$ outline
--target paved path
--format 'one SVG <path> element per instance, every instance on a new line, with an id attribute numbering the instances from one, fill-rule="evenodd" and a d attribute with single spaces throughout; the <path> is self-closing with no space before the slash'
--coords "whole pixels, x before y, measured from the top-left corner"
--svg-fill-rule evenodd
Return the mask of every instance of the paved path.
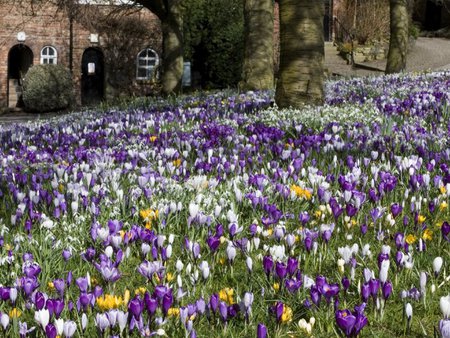
<path id="1" fill-rule="evenodd" d="M 416 41 L 412 49 L 407 56 L 406 71 L 412 71 L 439 70 L 450 69 L 450 39 L 419 37 Z M 380 60 L 362 63 L 361 65 L 363 68 L 349 66 L 343 58 L 339 56 L 336 47 L 327 42 L 325 45 L 325 66 L 330 74 L 345 76 L 359 76 L 378 75 L 383 74 L 386 64 L 386 60 Z"/>
<path id="2" fill-rule="evenodd" d="M 450 69 L 450 39 L 419 37 L 407 58 L 407 71 L 441 70 Z M 327 42 L 325 45 L 325 67 L 330 75 L 343 76 L 347 77 L 360 76 L 383 75 L 386 64 L 386 60 L 381 60 L 369 62 L 361 64 L 364 68 L 351 66 L 340 56 L 335 46 L 331 43 Z M 41 119 L 47 119 L 58 115 L 54 113 L 44 114 L 29 114 L 22 112 L 15 112 L 0 115 L 0 124 L 20 122 Z"/>

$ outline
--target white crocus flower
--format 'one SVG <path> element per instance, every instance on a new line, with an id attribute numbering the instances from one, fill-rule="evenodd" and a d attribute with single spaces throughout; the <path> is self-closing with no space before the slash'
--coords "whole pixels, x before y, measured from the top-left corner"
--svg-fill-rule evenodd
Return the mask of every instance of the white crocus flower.
<path id="1" fill-rule="evenodd" d="M 436 276 L 438 275 L 441 269 L 443 264 L 443 260 L 442 257 L 438 256 L 433 261 L 433 269 Z"/>
<path id="2" fill-rule="evenodd" d="M 2 313 L 0 317 L 0 322 L 4 330 L 6 330 L 8 326 L 10 321 L 10 317 L 5 313 Z"/>
<path id="3" fill-rule="evenodd" d="M 413 309 L 411 304 L 409 303 L 407 303 L 405 307 L 405 313 L 408 320 L 411 320 L 413 313 Z"/>
<path id="4" fill-rule="evenodd" d="M 247 268 L 249 271 L 250 272 L 252 272 L 253 262 L 252 258 L 249 256 L 247 256 L 246 260 L 246 264 Z"/>
<path id="5" fill-rule="evenodd" d="M 197 204 L 191 203 L 189 205 L 189 213 L 191 218 L 195 218 L 197 215 L 199 211 L 199 206 Z"/>
<path id="6" fill-rule="evenodd" d="M 440 308 L 442 313 L 445 318 L 449 318 L 450 316 L 450 295 L 448 295 L 440 298 Z"/>
<path id="7" fill-rule="evenodd" d="M 389 260 L 383 260 L 381 264 L 380 273 L 379 278 L 381 283 L 385 283 L 387 281 L 388 273 L 390 262 Z"/>
<path id="8" fill-rule="evenodd" d="M 50 317 L 50 314 L 48 309 L 44 309 L 36 311 L 34 317 L 36 321 L 39 324 L 45 329 L 46 326 L 48 325 Z"/>
<path id="9" fill-rule="evenodd" d="M 63 329 L 64 336 L 68 338 L 73 336 L 76 330 L 76 323 L 73 321 L 67 320 L 69 321 L 64 322 L 64 326 Z"/>
<path id="10" fill-rule="evenodd" d="M 59 336 L 63 334 L 64 322 L 65 321 L 61 318 L 57 319 L 56 318 L 54 322 L 57 332 L 57 333 Z"/>

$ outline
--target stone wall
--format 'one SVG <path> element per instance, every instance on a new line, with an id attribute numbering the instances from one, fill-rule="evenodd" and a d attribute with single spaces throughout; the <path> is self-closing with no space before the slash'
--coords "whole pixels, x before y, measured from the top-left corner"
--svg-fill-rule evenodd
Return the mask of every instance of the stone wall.
<path id="1" fill-rule="evenodd" d="M 120 9 L 109 6 L 95 6 L 81 5 L 73 23 L 73 39 L 72 48 L 70 43 L 70 21 L 67 13 L 48 3 L 44 5 L 33 5 L 33 0 L 18 5 L 14 2 L 0 4 L 0 82 L 0 107 L 6 106 L 8 98 L 8 56 L 12 48 L 30 48 L 33 54 L 33 65 L 39 64 L 41 51 L 44 46 L 53 46 L 58 52 L 58 63 L 72 69 L 77 95 L 77 102 L 81 103 L 81 92 L 80 88 L 82 55 L 87 48 L 96 48 L 104 54 L 105 70 L 104 82 L 105 90 L 105 100 L 122 95 L 135 95 L 148 94 L 148 84 L 136 81 L 136 57 L 140 50 L 147 48 L 153 48 L 160 56 L 162 51 L 160 22 L 153 13 L 145 9 Z M 19 41 L 18 32 L 25 32 L 25 41 Z M 72 64 L 70 60 L 70 53 L 72 49 Z"/>

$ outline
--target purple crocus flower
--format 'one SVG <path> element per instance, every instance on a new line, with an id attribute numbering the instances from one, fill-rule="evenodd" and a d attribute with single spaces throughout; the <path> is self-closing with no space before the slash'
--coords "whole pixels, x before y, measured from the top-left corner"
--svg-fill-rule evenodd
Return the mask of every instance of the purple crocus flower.
<path id="1" fill-rule="evenodd" d="M 291 293 L 298 291 L 302 284 L 302 280 L 300 279 L 295 278 L 285 279 L 285 286 L 287 290 Z"/>
<path id="2" fill-rule="evenodd" d="M 64 280 L 62 279 L 55 279 L 54 281 L 53 279 L 53 284 L 58 293 L 60 297 L 63 297 L 65 289 L 66 284 Z"/>
<path id="3" fill-rule="evenodd" d="M 27 264 L 25 265 L 22 270 L 23 270 L 23 273 L 29 278 L 37 277 L 41 271 L 41 267 L 35 262 L 31 262 L 33 263 Z"/>
<path id="4" fill-rule="evenodd" d="M 96 252 L 94 248 L 90 247 L 88 248 L 87 248 L 85 252 L 81 254 L 81 257 L 88 262 L 92 262 L 92 261 L 95 257 Z"/>
<path id="5" fill-rule="evenodd" d="M 218 307 L 219 299 L 219 298 L 218 294 L 212 294 L 210 298 L 209 305 L 212 311 L 212 312 L 216 312 Z"/>
<path id="6" fill-rule="evenodd" d="M 290 276 L 294 275 L 298 268 L 298 261 L 296 258 L 290 257 L 289 257 L 287 261 L 287 271 Z"/>
<path id="7" fill-rule="evenodd" d="M 263 259 L 263 267 L 267 277 L 269 277 L 271 272 L 273 268 L 274 263 L 272 257 L 270 256 L 264 256 Z"/>
<path id="8" fill-rule="evenodd" d="M 363 302 L 367 302 L 368 299 L 371 293 L 370 291 L 370 287 L 368 282 L 367 282 L 361 285 L 361 295 Z"/>
<path id="9" fill-rule="evenodd" d="M 320 293 L 318 288 L 315 286 L 311 286 L 310 291 L 310 296 L 313 303 L 318 307 L 320 304 L 321 297 L 321 293 Z"/>
<path id="10" fill-rule="evenodd" d="M 220 301 L 218 306 L 219 312 L 220 315 L 223 321 L 226 322 L 228 318 L 228 308 L 225 302 L 221 301 Z"/>
<path id="11" fill-rule="evenodd" d="M 299 217 L 300 223 L 301 221 L 304 226 L 310 219 L 310 217 L 307 211 L 304 211 L 299 214 Z"/>
<path id="12" fill-rule="evenodd" d="M 393 286 L 391 282 L 390 281 L 386 281 L 382 286 L 382 295 L 385 300 L 387 300 L 390 296 L 392 294 Z"/>
<path id="13" fill-rule="evenodd" d="M 336 321 L 337 326 L 342 330 L 347 337 L 356 337 L 362 329 L 368 322 L 366 317 L 363 312 L 365 305 L 364 303 L 363 306 L 355 307 L 355 311 L 351 312 L 351 311 L 347 309 L 341 310 L 337 310 L 335 315 Z"/>
<path id="14" fill-rule="evenodd" d="M 325 282 L 319 289 L 321 294 L 324 296 L 328 303 L 329 303 L 332 297 L 336 297 L 340 290 L 339 286 L 340 285 L 336 283 L 332 284 L 329 284 Z"/>
<path id="15" fill-rule="evenodd" d="M 49 323 L 45 328 L 45 333 L 47 338 L 56 338 L 57 334 L 57 332 L 56 328 L 53 324 Z"/>
<path id="16" fill-rule="evenodd" d="M 138 296 L 136 296 L 129 302 L 128 307 L 129 312 L 134 316 L 134 318 L 138 319 L 142 312 L 144 308 L 144 305 L 142 299 Z"/>
<path id="17" fill-rule="evenodd" d="M 441 229 L 441 233 L 443 237 L 446 241 L 450 242 L 450 236 L 449 238 L 450 230 L 450 224 L 446 221 L 445 220 L 442 224 Z"/>
<path id="18" fill-rule="evenodd" d="M 314 242 L 312 238 L 309 235 L 305 237 L 304 242 L 305 248 L 307 252 L 310 252 L 312 248 Z"/>
<path id="19" fill-rule="evenodd" d="M 215 252 L 218 248 L 220 244 L 220 238 L 219 238 L 215 236 L 209 236 L 207 240 L 208 247 L 210 248 L 211 252 Z"/>
<path id="20" fill-rule="evenodd" d="M 34 303 L 37 310 L 39 310 L 43 309 L 44 306 L 46 301 L 46 298 L 42 292 L 36 292 L 34 296 Z"/>
<path id="21" fill-rule="evenodd" d="M 67 249 L 63 250 L 62 255 L 65 262 L 66 262 L 71 258 L 72 254 L 70 250 L 65 250 Z"/>
<path id="22" fill-rule="evenodd" d="M 450 338 L 450 319 L 441 319 L 439 323 L 439 330 L 442 338 Z"/>
<path id="23" fill-rule="evenodd" d="M 94 263 L 95 268 L 100 272 L 103 278 L 106 282 L 114 282 L 118 280 L 121 276 L 119 271 L 115 265 L 111 260 L 107 259 L 103 260 L 102 259 L 100 263 Z"/>
<path id="24" fill-rule="evenodd" d="M 158 306 L 158 300 L 155 298 L 151 297 L 149 293 L 147 291 L 144 295 L 144 301 L 145 307 L 151 317 L 154 313 L 155 313 Z"/>
<path id="25" fill-rule="evenodd" d="M 81 293 L 83 293 L 87 292 L 88 285 L 88 281 L 87 277 L 80 277 L 75 280 L 75 283 L 78 287 Z"/>
<path id="26" fill-rule="evenodd" d="M 286 277 L 287 273 L 287 268 L 286 264 L 281 262 L 277 262 L 276 265 L 275 269 L 277 276 L 280 280 L 282 280 Z"/>
<path id="27" fill-rule="evenodd" d="M 282 318 L 282 316 L 284 309 L 284 304 L 281 302 L 277 302 L 274 307 L 274 311 L 276 315 L 277 322 L 280 322 Z"/>
<path id="28" fill-rule="evenodd" d="M 341 281 L 342 287 L 343 285 L 343 290 L 346 291 L 347 291 L 350 285 L 350 280 L 345 276 L 344 276 Z"/>
<path id="29" fill-rule="evenodd" d="M 267 327 L 262 323 L 258 323 L 257 330 L 257 338 L 266 338 L 267 336 Z"/>
<path id="30" fill-rule="evenodd" d="M 168 311 L 172 305 L 173 303 L 173 298 L 172 291 L 170 288 L 169 291 L 163 296 L 162 301 L 162 306 L 163 314 L 166 315 L 167 315 Z"/>
<path id="31" fill-rule="evenodd" d="M 392 215 L 395 218 L 401 213 L 403 209 L 401 205 L 397 203 L 393 203 L 390 208 Z"/>
<path id="32" fill-rule="evenodd" d="M 380 289 L 380 282 L 378 279 L 374 279 L 374 278 L 369 281 L 369 285 L 370 293 L 374 300 L 377 298 L 379 287 Z"/>
<path id="33" fill-rule="evenodd" d="M 155 287 L 154 294 L 160 301 L 164 296 L 164 295 L 170 291 L 171 293 L 171 289 L 164 285 L 158 285 Z"/>
<path id="34" fill-rule="evenodd" d="M 25 277 L 21 278 L 21 283 L 20 283 L 26 296 L 29 297 L 39 285 L 38 281 L 37 281 L 36 277 L 28 278 L 29 277 Z"/>
<path id="35" fill-rule="evenodd" d="M 95 300 L 92 293 L 88 293 L 82 292 L 77 300 L 77 308 L 79 312 L 81 310 L 86 311 L 87 309 L 91 304 L 93 300 Z"/>

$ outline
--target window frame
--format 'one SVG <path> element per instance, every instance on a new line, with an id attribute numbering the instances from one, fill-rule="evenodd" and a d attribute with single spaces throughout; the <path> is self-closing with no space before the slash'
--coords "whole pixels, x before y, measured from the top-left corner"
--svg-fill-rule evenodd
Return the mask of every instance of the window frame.
<path id="1" fill-rule="evenodd" d="M 159 56 L 157 52 L 151 48 L 146 48 L 139 51 L 136 58 L 136 80 L 141 81 L 147 81 L 152 79 L 154 71 L 159 64 Z M 140 76 L 140 74 L 144 69 L 146 73 L 146 77 Z M 154 59 L 154 65 L 149 63 Z M 149 57 L 150 51 L 154 55 Z M 141 64 L 141 61 L 144 61 L 145 64 Z"/>
<path id="2" fill-rule="evenodd" d="M 40 64 L 57 64 L 58 62 L 58 53 L 56 48 L 50 45 L 46 45 L 41 49 L 40 56 Z M 54 53 L 54 55 L 51 55 L 49 52 L 51 49 Z M 44 52 L 47 52 L 45 55 Z M 51 60 L 52 62 L 49 61 Z"/>

